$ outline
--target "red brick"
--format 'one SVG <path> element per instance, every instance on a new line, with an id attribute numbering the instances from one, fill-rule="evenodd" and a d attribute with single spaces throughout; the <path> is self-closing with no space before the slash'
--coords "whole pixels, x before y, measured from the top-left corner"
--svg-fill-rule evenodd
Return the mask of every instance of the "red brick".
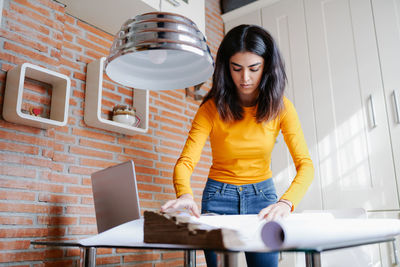
<path id="1" fill-rule="evenodd" d="M 100 53 L 104 55 L 107 55 L 109 51 L 109 50 L 102 47 L 96 45 L 87 41 L 87 40 L 77 37 L 77 43 L 83 46 L 84 47 L 95 50 L 95 51 Z"/>
<path id="2" fill-rule="evenodd" d="M 37 147 L 26 145 L 17 144 L 13 143 L 9 143 L 1 142 L 0 145 L 0 150 L 4 150 L 8 151 L 25 153 L 28 154 L 37 155 L 39 151 L 39 148 Z"/>
<path id="3" fill-rule="evenodd" d="M 68 227 L 68 234 L 71 235 L 93 235 L 97 234 L 97 230 L 96 226 L 72 226 Z"/>
<path id="4" fill-rule="evenodd" d="M 104 40 L 103 38 L 99 38 L 96 36 L 90 33 L 87 33 L 86 38 L 94 43 L 102 46 L 108 50 L 109 50 L 112 44 L 112 40 Z"/>
<path id="5" fill-rule="evenodd" d="M 2 191 L 4 190 L 0 191 L 0 199 L 7 200 L 19 200 L 34 201 L 35 199 L 35 193 L 31 192 L 12 191 Z"/>
<path id="6" fill-rule="evenodd" d="M 166 154 L 170 156 L 175 156 L 177 159 L 181 153 L 181 151 L 179 150 L 174 150 L 162 147 L 156 147 L 156 152 L 163 154 Z"/>
<path id="7" fill-rule="evenodd" d="M 83 48 L 82 47 L 70 42 L 64 40 L 63 44 L 63 48 L 65 48 L 73 50 L 78 52 L 82 52 Z M 80 66 L 77 64 L 72 66 L 74 67 L 72 68 L 75 68 L 79 70 L 80 69 L 79 67 L 77 68 L 74 66 Z"/>
<path id="8" fill-rule="evenodd" d="M 19 35 L 14 32 L 10 32 L 2 30 L 1 32 L 4 38 L 5 38 L 11 41 L 17 42 L 21 44 L 37 50 L 41 52 L 47 53 L 49 48 L 49 47 L 42 44 L 28 39 L 23 36 Z"/>
<path id="9" fill-rule="evenodd" d="M 56 30 L 62 31 L 63 29 L 63 24 L 61 23 L 46 17 L 40 15 L 28 9 L 15 5 L 11 3 L 10 5 L 10 9 L 15 11 L 34 20 L 46 25 Z"/>
<path id="10" fill-rule="evenodd" d="M 150 253 L 141 253 L 143 254 L 128 255 L 124 255 L 123 258 L 125 264 L 125 262 L 142 261 L 155 261 L 160 259 L 160 254 Z"/>
<path id="11" fill-rule="evenodd" d="M 118 256 L 112 256 L 108 257 L 96 257 L 96 265 L 109 264 L 113 264 L 120 263 L 120 257 Z"/>
<path id="12" fill-rule="evenodd" d="M 28 240 L 19 240 L 15 241 L 0 241 L 0 250 L 19 250 L 28 249 L 30 245 L 30 241 Z"/>
<path id="13" fill-rule="evenodd" d="M 0 225 L 29 225 L 33 224 L 33 219 L 29 217 L 15 216 L 0 216 Z"/>
<path id="14" fill-rule="evenodd" d="M 65 228 L 61 228 L 61 227 L 57 225 L 58 226 L 53 227 L 49 227 L 48 230 L 47 236 L 52 237 L 58 237 L 56 238 L 64 237 L 66 234 L 66 230 Z"/>
<path id="15" fill-rule="evenodd" d="M 138 183 L 138 185 L 137 185 L 139 190 L 143 191 L 160 192 L 161 192 L 161 187 L 159 186 L 146 184 Z"/>
<path id="16" fill-rule="evenodd" d="M 49 16 L 50 14 L 48 10 L 40 7 L 41 6 L 35 5 L 34 5 L 30 3 L 26 0 L 14 0 L 14 2 L 16 2 L 27 7 L 27 8 L 32 9 L 40 13 L 45 16 Z"/>
<path id="17" fill-rule="evenodd" d="M 92 191 L 91 187 L 77 186 L 70 186 L 68 187 L 67 188 L 67 192 L 71 194 L 88 195 L 92 195 Z"/>
<path id="18" fill-rule="evenodd" d="M 181 122 L 179 122 L 166 118 L 167 117 L 158 116 L 154 116 L 154 119 L 165 124 L 172 125 L 178 127 L 182 127 L 185 125 Z"/>
<path id="19" fill-rule="evenodd" d="M 122 152 L 122 148 L 119 146 L 108 144 L 103 143 L 99 142 L 93 140 L 81 139 L 79 143 L 82 146 L 90 147 L 100 149 L 107 151 L 111 151 L 113 152 L 120 153 Z"/>
<path id="20" fill-rule="evenodd" d="M 85 130 L 77 129 L 76 128 L 72 130 L 72 134 L 75 135 L 91 138 L 95 140 L 101 140 L 109 142 L 113 142 L 115 141 L 115 137 L 111 135 L 108 135 L 97 132 L 94 132 L 89 130 Z"/>
<path id="21" fill-rule="evenodd" d="M 151 159 L 156 160 L 158 159 L 158 155 L 156 153 L 152 152 L 146 152 L 141 150 L 126 148 L 125 147 L 124 151 L 126 154 L 135 156 L 139 156 L 143 157 L 147 159 Z"/>
<path id="22" fill-rule="evenodd" d="M 156 99 L 155 104 L 156 106 L 165 108 L 165 109 L 174 111 L 178 113 L 182 113 L 183 111 L 183 109 L 177 106 L 170 104 L 169 104 L 163 101 L 157 100 Z"/>
<path id="23" fill-rule="evenodd" d="M 114 165 L 118 163 L 107 161 L 103 161 L 91 159 L 83 158 L 81 159 L 80 160 L 80 164 L 85 166 L 89 166 L 102 168 L 106 168 Z"/>
<path id="24" fill-rule="evenodd" d="M 59 65 L 59 61 L 47 56 L 35 52 L 24 48 L 21 46 L 13 44 L 8 42 L 4 42 L 4 49 L 13 51 L 17 53 L 22 54 L 28 57 L 54 66 L 58 66 Z"/>
<path id="25" fill-rule="evenodd" d="M 56 249 L 46 249 L 45 252 L 45 257 L 48 258 L 61 258 L 63 256 L 63 252 L 65 252 L 61 249 L 60 248 Z"/>
<path id="26" fill-rule="evenodd" d="M 157 170 L 154 168 L 149 168 L 141 166 L 135 166 L 136 172 L 139 173 L 143 173 L 153 175 L 159 175 L 159 170 Z"/>
<path id="27" fill-rule="evenodd" d="M 184 256 L 184 253 L 180 251 L 176 251 L 178 252 L 165 252 L 162 254 L 162 258 L 163 260 L 168 259 L 181 258 L 181 260 Z"/>
<path id="28" fill-rule="evenodd" d="M 79 248 L 67 248 L 66 251 L 66 255 L 67 257 L 76 256 L 80 256 L 80 252 L 81 253 Z"/>
<path id="29" fill-rule="evenodd" d="M 41 202 L 59 203 L 78 204 L 79 202 L 79 198 L 78 196 L 62 195 L 56 194 L 40 193 L 38 199 Z"/>
<path id="30" fill-rule="evenodd" d="M 80 224 L 82 225 L 89 224 L 87 225 L 92 225 L 96 224 L 96 218 L 94 217 L 81 217 L 80 220 Z"/>
<path id="31" fill-rule="evenodd" d="M 74 163 L 75 161 L 75 157 L 69 154 L 54 153 L 52 157 L 53 160 L 58 162 L 69 163 Z"/>
<path id="32" fill-rule="evenodd" d="M 32 237 L 42 237 L 47 235 L 48 231 L 48 229 L 44 228 L 23 228 L 15 229 L 17 228 L 3 229 L 4 228 L 0 229 L 0 237 L 3 238 L 13 238 Z"/>
<path id="33" fill-rule="evenodd" d="M 78 221 L 78 218 L 76 217 L 57 216 L 50 216 L 52 217 L 46 216 L 37 216 L 38 224 L 55 225 L 76 225 Z"/>
<path id="34" fill-rule="evenodd" d="M 69 151 L 70 153 L 79 155 L 95 157 L 105 159 L 113 159 L 113 155 L 112 153 L 97 151 L 99 150 L 93 150 L 76 146 L 71 146 Z"/>
<path id="35" fill-rule="evenodd" d="M 89 175 L 98 170 L 98 169 L 82 167 L 72 166 L 70 167 L 69 168 L 69 173 L 74 174 L 78 174 Z"/>
<path id="36" fill-rule="evenodd" d="M 153 160 L 148 160 L 141 158 L 136 158 L 131 156 L 119 155 L 117 159 L 120 161 L 124 162 L 129 160 L 133 160 L 136 166 L 137 165 L 142 165 L 148 167 L 153 167 L 154 165 Z"/>
<path id="37" fill-rule="evenodd" d="M 107 39 L 112 42 L 114 38 L 114 36 L 102 31 L 87 24 L 83 22 L 79 21 L 77 21 L 77 25 L 81 28 L 90 32 L 94 34 Z"/>
<path id="38" fill-rule="evenodd" d="M 114 249 L 110 248 L 99 248 L 96 250 L 96 254 L 99 255 L 112 254 L 112 250 Z"/>
<path id="39" fill-rule="evenodd" d="M 74 206 L 68 206 L 66 209 L 66 213 L 69 214 L 82 214 L 87 215 L 94 214 L 94 209 L 93 205 L 92 207 Z"/>
<path id="40" fill-rule="evenodd" d="M 81 199 L 81 204 L 88 205 L 92 205 L 94 204 L 93 197 L 86 197 L 82 196 Z"/>
<path id="41" fill-rule="evenodd" d="M 11 20 L 14 20 L 20 23 L 29 27 L 31 27 L 32 30 L 42 33 L 46 35 L 49 35 L 50 31 L 48 28 L 43 25 L 39 24 L 41 23 L 36 23 L 31 20 L 29 20 L 21 19 L 25 17 L 24 16 L 20 16 L 19 14 L 3 9 L 3 15 Z"/>
<path id="42" fill-rule="evenodd" d="M 44 256 L 44 252 L 38 251 L 32 251 L 28 252 L 17 252 L 5 253 L 5 252 L 0 254 L 0 262 L 12 262 L 27 261 L 42 260 Z"/>

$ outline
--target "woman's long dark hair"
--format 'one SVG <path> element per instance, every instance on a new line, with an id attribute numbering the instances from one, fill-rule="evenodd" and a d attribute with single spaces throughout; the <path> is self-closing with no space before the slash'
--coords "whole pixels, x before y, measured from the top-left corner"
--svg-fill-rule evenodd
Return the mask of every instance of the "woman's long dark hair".
<path id="1" fill-rule="evenodd" d="M 201 103 L 204 104 L 208 99 L 213 99 L 215 103 L 220 116 L 225 121 L 234 121 L 243 119 L 243 110 L 236 87 L 232 79 L 230 71 L 230 58 L 235 54 L 239 52 L 251 52 L 264 58 L 264 67 L 262 77 L 259 86 L 259 94 L 256 102 L 257 106 L 256 119 L 258 123 L 275 119 L 283 108 L 283 96 L 286 83 L 286 75 L 283 62 L 277 45 L 271 35 L 261 27 L 253 25 L 241 25 L 234 28 L 228 32 L 222 41 L 217 53 L 212 87 Z"/>

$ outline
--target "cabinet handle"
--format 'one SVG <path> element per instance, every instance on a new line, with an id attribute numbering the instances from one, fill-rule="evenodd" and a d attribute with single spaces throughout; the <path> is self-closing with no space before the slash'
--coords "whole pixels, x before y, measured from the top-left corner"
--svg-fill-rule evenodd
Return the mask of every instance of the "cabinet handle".
<path id="1" fill-rule="evenodd" d="M 372 128 L 378 127 L 377 126 L 375 114 L 375 111 L 373 101 L 372 95 L 369 95 L 369 98 L 368 98 L 370 106 L 371 118 L 372 124 Z"/>
<path id="2" fill-rule="evenodd" d="M 397 257 L 398 252 L 396 244 L 396 240 L 393 240 L 392 243 L 394 258 L 394 264 L 396 267 L 399 263 L 398 256 Z"/>
<path id="3" fill-rule="evenodd" d="M 393 90 L 393 96 L 395 108 L 396 116 L 396 123 L 399 124 L 400 124 L 400 112 L 399 101 L 398 99 L 396 90 Z"/>

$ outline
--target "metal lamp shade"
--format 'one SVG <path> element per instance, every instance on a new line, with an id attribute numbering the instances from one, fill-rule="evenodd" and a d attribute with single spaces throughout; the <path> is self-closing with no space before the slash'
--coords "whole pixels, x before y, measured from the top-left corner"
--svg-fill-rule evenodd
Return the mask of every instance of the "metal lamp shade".
<path id="1" fill-rule="evenodd" d="M 203 35 L 192 21 L 180 15 L 162 12 L 153 12 L 137 16 L 133 19 L 130 19 L 124 23 L 115 38 L 109 54 L 106 60 L 105 69 L 108 76 L 113 80 L 123 85 L 139 89 L 156 90 L 165 90 L 185 88 L 199 84 L 205 81 L 212 75 L 214 63 L 205 39 Z"/>

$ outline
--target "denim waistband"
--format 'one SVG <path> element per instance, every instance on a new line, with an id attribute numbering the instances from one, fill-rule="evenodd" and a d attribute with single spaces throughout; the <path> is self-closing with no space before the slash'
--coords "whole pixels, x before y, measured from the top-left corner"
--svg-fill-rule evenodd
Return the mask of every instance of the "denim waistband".
<path id="1" fill-rule="evenodd" d="M 236 191 L 237 190 L 239 189 L 245 191 L 252 191 L 256 194 L 258 194 L 262 188 L 263 189 L 268 188 L 275 189 L 274 185 L 273 180 L 272 178 L 267 179 L 258 183 L 239 185 L 235 185 L 221 182 L 208 178 L 207 183 L 208 185 L 215 186 L 220 188 L 220 194 L 221 192 L 222 196 L 227 189 L 233 190 L 232 189 Z"/>

